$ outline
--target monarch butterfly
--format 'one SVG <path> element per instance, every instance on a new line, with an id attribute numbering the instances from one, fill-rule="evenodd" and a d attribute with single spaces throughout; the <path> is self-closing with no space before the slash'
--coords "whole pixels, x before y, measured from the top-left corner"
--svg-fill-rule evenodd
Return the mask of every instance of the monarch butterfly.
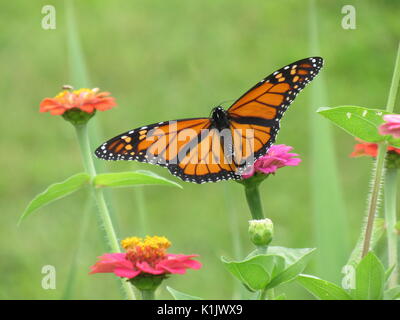
<path id="1" fill-rule="evenodd" d="M 275 140 L 280 127 L 280 120 L 288 107 L 293 101 L 296 96 L 318 73 L 322 67 L 324 60 L 320 57 L 311 57 L 297 61 L 278 70 L 266 77 L 241 96 L 226 111 L 220 106 L 213 108 L 210 117 L 182 119 L 178 120 L 161 122 L 133 129 L 117 136 L 104 143 L 95 150 L 96 157 L 107 160 L 135 160 L 160 165 L 168 168 L 171 173 L 183 180 L 197 183 L 214 182 L 231 179 L 241 179 L 241 174 L 258 158 L 265 155 L 271 145 Z"/>

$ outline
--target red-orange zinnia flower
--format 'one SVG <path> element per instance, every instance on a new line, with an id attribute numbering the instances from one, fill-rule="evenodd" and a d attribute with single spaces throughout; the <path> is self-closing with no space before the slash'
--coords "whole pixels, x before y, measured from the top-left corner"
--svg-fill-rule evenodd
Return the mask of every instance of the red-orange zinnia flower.
<path id="1" fill-rule="evenodd" d="M 110 92 L 99 92 L 98 88 L 91 89 L 83 88 L 82 89 L 70 91 L 71 90 L 65 90 L 61 92 L 53 98 L 45 98 L 40 104 L 40 112 L 49 112 L 53 115 L 61 115 L 65 112 L 72 109 L 78 109 L 87 113 L 92 113 L 96 110 L 103 111 L 109 110 L 116 105 L 114 98 L 110 96 Z"/>
<path id="2" fill-rule="evenodd" d="M 365 142 L 357 138 L 355 139 L 361 143 L 355 145 L 353 151 L 350 155 L 350 157 L 369 156 L 376 157 L 378 152 L 378 144 L 374 143 Z M 400 149 L 392 146 L 388 146 L 387 150 L 397 152 L 395 153 L 400 154 Z"/>

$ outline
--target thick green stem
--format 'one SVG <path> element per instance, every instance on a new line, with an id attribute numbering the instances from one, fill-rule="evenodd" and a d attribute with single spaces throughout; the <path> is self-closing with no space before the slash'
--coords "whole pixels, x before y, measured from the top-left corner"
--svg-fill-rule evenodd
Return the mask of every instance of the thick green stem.
<path id="1" fill-rule="evenodd" d="M 142 300 L 155 300 L 155 290 L 140 290 Z"/>
<path id="2" fill-rule="evenodd" d="M 100 217 L 102 221 L 103 225 L 110 248 L 114 253 L 119 253 L 120 251 L 119 243 L 112 222 L 106 203 L 102 189 L 92 187 L 93 191 L 97 204 Z M 84 166 L 86 171 L 92 178 L 96 176 L 96 170 L 94 164 L 90 147 L 87 124 L 83 125 L 75 126 L 76 132 L 82 155 Z M 121 280 L 123 287 L 128 299 L 135 299 L 134 293 L 130 284 L 124 280 Z"/>
<path id="3" fill-rule="evenodd" d="M 388 168 L 386 172 L 385 183 L 385 217 L 387 229 L 388 249 L 388 261 L 389 267 L 395 266 L 389 279 L 389 288 L 393 288 L 397 285 L 398 273 L 397 259 L 398 255 L 397 240 L 397 231 L 395 227 L 397 221 L 396 212 L 396 205 L 397 183 L 397 168 Z"/>
<path id="4" fill-rule="evenodd" d="M 375 215 L 377 210 L 377 203 L 381 188 L 381 184 L 383 176 L 385 159 L 387 147 L 387 143 L 381 143 L 379 146 L 379 152 L 377 157 L 375 170 L 375 174 L 373 182 L 373 187 L 369 202 L 369 206 L 367 220 L 367 224 L 365 229 L 364 246 L 363 244 L 362 258 L 366 255 L 370 249 L 370 245 L 374 220 Z M 386 107 L 386 111 L 393 112 L 394 108 L 399 85 L 400 77 L 400 43 L 399 43 L 393 75 Z"/>
<path id="5" fill-rule="evenodd" d="M 245 184 L 244 186 L 245 188 L 245 192 L 248 205 L 250 209 L 251 213 L 253 219 L 258 220 L 264 219 L 262 204 L 260 196 L 259 188 L 258 184 Z"/>
<path id="6" fill-rule="evenodd" d="M 364 238 L 363 245 L 362 254 L 361 256 L 362 258 L 369 253 L 375 215 L 377 212 L 378 202 L 381 190 L 381 183 L 383 178 L 385 158 L 387 146 L 386 142 L 379 145 L 379 150 L 378 155 L 376 161 L 375 170 L 375 174 L 373 178 L 373 183 L 371 192 L 369 200 L 367 219 Z"/>

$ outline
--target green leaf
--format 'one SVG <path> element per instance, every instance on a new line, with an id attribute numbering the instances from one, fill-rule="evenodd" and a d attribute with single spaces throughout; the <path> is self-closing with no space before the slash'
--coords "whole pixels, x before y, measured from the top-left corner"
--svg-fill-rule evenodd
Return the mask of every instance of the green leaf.
<path id="1" fill-rule="evenodd" d="M 387 300 L 399 300 L 400 298 L 400 286 L 396 286 L 396 287 L 386 290 L 384 294 L 384 299 Z"/>
<path id="2" fill-rule="evenodd" d="M 275 255 L 262 254 L 264 255 L 257 255 L 242 261 L 227 261 L 223 256 L 221 259 L 228 271 L 230 272 L 250 290 L 255 291 L 264 289 L 272 279 L 284 269 L 285 263 L 282 257 Z"/>
<path id="3" fill-rule="evenodd" d="M 310 248 L 296 249 L 280 247 L 268 247 L 268 253 L 273 253 L 282 256 L 285 260 L 286 266 L 284 270 L 279 274 L 273 278 L 271 282 L 267 286 L 268 289 L 272 288 L 284 283 L 294 280 L 306 267 L 311 257 L 315 250 L 315 248 Z"/>
<path id="4" fill-rule="evenodd" d="M 179 184 L 173 181 L 167 179 L 152 172 L 148 171 L 140 170 L 141 171 L 129 172 L 109 173 L 99 174 L 94 178 L 93 182 L 96 187 L 124 187 L 144 185 L 162 185 L 173 186 L 177 187 L 182 188 Z"/>
<path id="5" fill-rule="evenodd" d="M 286 294 L 284 293 L 281 294 L 273 298 L 273 300 L 286 300 L 287 298 L 286 299 Z"/>
<path id="6" fill-rule="evenodd" d="M 396 264 L 394 264 L 385 271 L 385 283 L 388 282 L 389 279 L 396 267 Z"/>
<path id="7" fill-rule="evenodd" d="M 352 297 L 342 288 L 333 283 L 330 282 L 311 275 L 301 274 L 295 279 L 307 290 L 317 298 L 321 300 L 352 300 Z"/>
<path id="8" fill-rule="evenodd" d="M 350 292 L 354 299 L 361 300 L 381 300 L 383 297 L 383 293 L 385 281 L 385 273 L 384 266 L 378 258 L 373 252 L 369 252 L 360 262 L 356 269 L 356 288 Z"/>
<path id="9" fill-rule="evenodd" d="M 350 134 L 367 142 L 381 142 L 386 140 L 386 137 L 379 134 L 378 128 L 384 121 L 382 116 L 389 113 L 386 111 L 355 106 L 338 106 L 340 107 L 326 108 L 321 108 L 317 110 L 318 113 L 331 121 L 336 125 Z"/>
<path id="10" fill-rule="evenodd" d="M 178 291 L 168 286 L 167 285 L 167 290 L 168 290 L 175 300 L 203 300 L 202 298 L 194 296 L 189 295 Z"/>
<path id="11" fill-rule="evenodd" d="M 296 249 L 273 246 L 269 246 L 266 254 L 257 254 L 257 251 L 252 252 L 244 261 L 228 261 L 222 257 L 221 259 L 227 269 L 250 290 L 258 290 L 269 289 L 292 280 L 300 273 L 304 270 L 314 250 L 309 248 L 301 249 Z"/>
<path id="12" fill-rule="evenodd" d="M 18 224 L 19 224 L 28 216 L 36 210 L 54 201 L 62 198 L 76 191 L 81 188 L 90 181 L 90 176 L 85 173 L 80 173 L 70 177 L 62 182 L 53 184 L 49 186 L 46 190 L 35 197 L 29 204 L 20 218 Z"/>
<path id="13" fill-rule="evenodd" d="M 371 250 L 375 248 L 379 240 L 381 239 L 385 232 L 386 228 L 385 224 L 385 220 L 382 218 L 375 218 L 372 232 L 371 243 Z M 353 250 L 347 263 L 347 265 L 351 265 L 355 267 L 357 266 L 361 259 L 362 250 L 363 246 L 364 238 L 364 233 L 363 231 L 360 235 L 356 245 Z"/>

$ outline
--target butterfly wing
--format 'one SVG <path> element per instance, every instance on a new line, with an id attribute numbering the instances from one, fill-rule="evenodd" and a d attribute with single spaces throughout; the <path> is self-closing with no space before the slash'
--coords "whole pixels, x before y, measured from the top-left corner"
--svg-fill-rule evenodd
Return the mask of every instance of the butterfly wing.
<path id="1" fill-rule="evenodd" d="M 135 160 L 167 167 L 172 174 L 184 180 L 198 183 L 213 182 L 225 179 L 237 179 L 241 177 L 235 174 L 236 168 L 226 156 L 222 146 L 220 132 L 211 126 L 211 118 L 192 118 L 158 123 L 131 130 L 117 136 L 102 144 L 95 152 L 96 156 L 105 160 Z"/>
<path id="2" fill-rule="evenodd" d="M 271 144 L 275 142 L 276 136 L 280 127 L 280 120 L 284 113 L 300 91 L 318 74 L 323 65 L 323 59 L 319 57 L 312 57 L 297 61 L 280 69 L 263 79 L 238 99 L 228 110 L 228 114 L 230 121 L 235 153 L 235 163 L 241 172 L 258 158 L 266 154 Z M 253 137 L 243 134 L 247 130 L 253 130 Z M 244 148 L 243 145 L 245 144 L 250 147 Z"/>

